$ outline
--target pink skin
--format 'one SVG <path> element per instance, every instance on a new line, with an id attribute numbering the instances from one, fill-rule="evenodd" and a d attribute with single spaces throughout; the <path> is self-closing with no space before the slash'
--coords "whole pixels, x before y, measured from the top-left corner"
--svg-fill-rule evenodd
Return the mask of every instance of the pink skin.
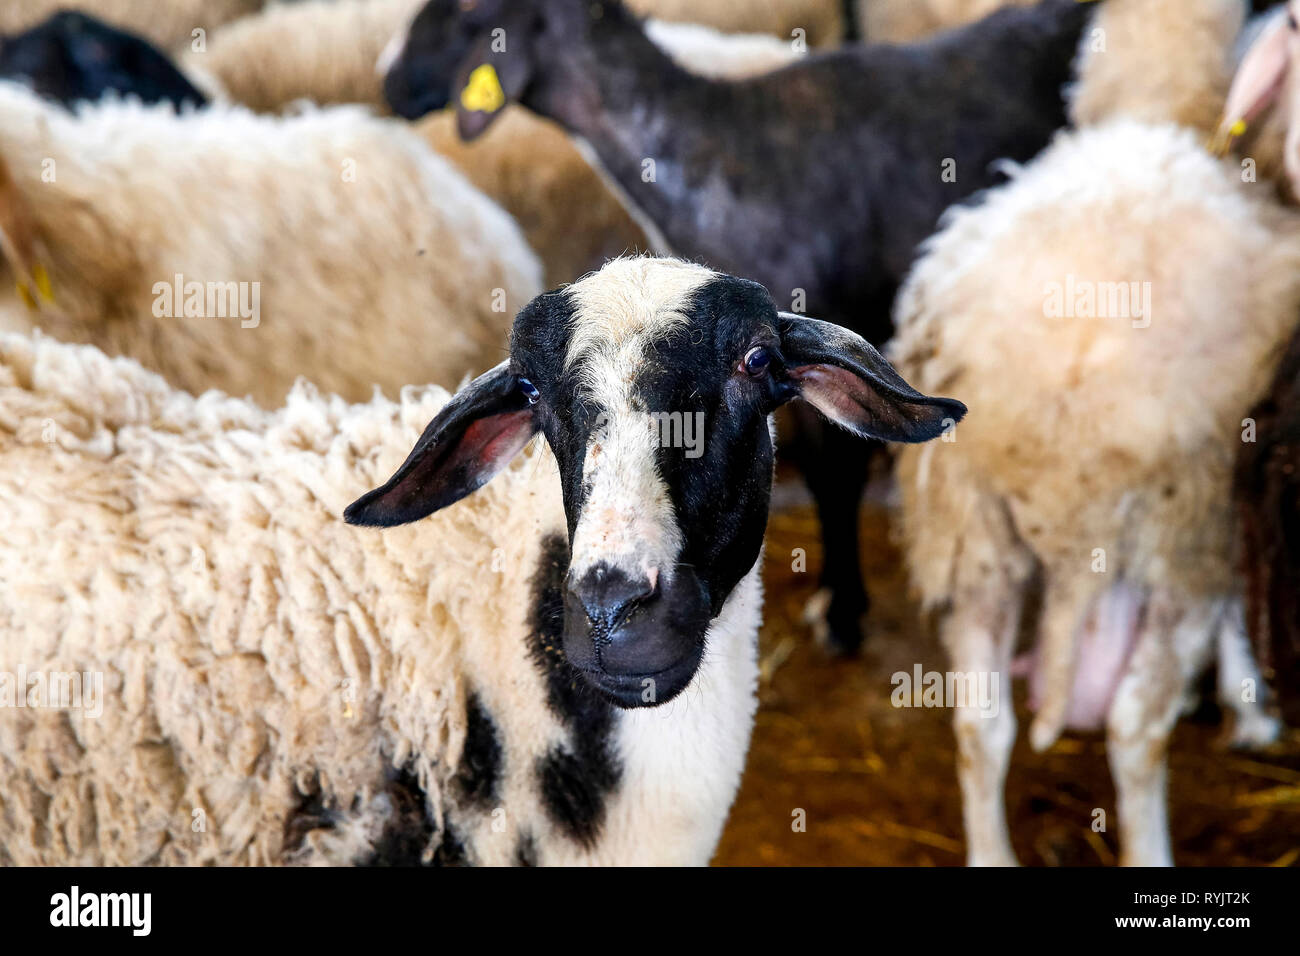
<path id="1" fill-rule="evenodd" d="M 1103 727 L 1119 682 L 1127 670 L 1144 610 L 1145 598 L 1141 591 L 1125 583 L 1119 583 L 1104 592 L 1080 624 L 1077 646 L 1077 657 L 1066 720 L 1067 728 L 1078 731 L 1098 730 Z M 1015 659 L 1011 668 L 1012 677 L 1028 677 L 1030 686 L 1030 708 L 1037 713 L 1042 701 L 1043 678 L 1036 649 Z"/>
<path id="2" fill-rule="evenodd" d="M 1221 123 L 1212 145 L 1217 153 L 1225 153 L 1257 120 L 1266 110 L 1278 105 L 1289 113 L 1285 118 L 1288 128 L 1285 147 L 1285 165 L 1294 192 L 1300 196 L 1300 123 L 1295 122 L 1300 106 L 1300 91 L 1294 89 L 1300 78 L 1300 33 L 1295 25 L 1300 18 L 1300 0 L 1291 0 L 1285 15 L 1277 16 L 1262 33 L 1245 56 L 1232 84 Z"/>

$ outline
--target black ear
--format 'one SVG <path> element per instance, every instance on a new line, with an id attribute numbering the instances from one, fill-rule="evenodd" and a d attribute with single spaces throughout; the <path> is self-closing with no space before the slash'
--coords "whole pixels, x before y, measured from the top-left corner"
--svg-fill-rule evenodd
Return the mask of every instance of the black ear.
<path id="1" fill-rule="evenodd" d="M 925 396 L 911 387 L 873 346 L 855 333 L 835 324 L 781 312 L 779 326 L 787 374 L 802 398 L 810 402 L 830 420 L 861 437 L 908 443 L 924 442 L 939 436 L 966 415 L 966 406 L 957 400 Z"/>
<path id="2" fill-rule="evenodd" d="M 529 442 L 538 429 L 533 409 L 538 393 L 529 381 L 509 371 L 505 362 L 466 385 L 432 420 L 404 463 L 385 485 L 362 496 L 345 510 L 344 517 L 349 524 L 368 526 L 394 526 L 418 520 L 459 500 L 483 485 L 504 466 Z"/>
<path id="3" fill-rule="evenodd" d="M 456 107 L 458 132 L 463 140 L 470 141 L 481 135 L 501 114 L 508 103 L 519 101 L 532 79 L 534 67 L 531 45 L 531 22 L 526 3 L 503 7 L 499 14 L 487 17 L 486 10 L 477 13 L 487 25 L 480 27 L 480 34 L 457 70 L 452 96 Z"/>

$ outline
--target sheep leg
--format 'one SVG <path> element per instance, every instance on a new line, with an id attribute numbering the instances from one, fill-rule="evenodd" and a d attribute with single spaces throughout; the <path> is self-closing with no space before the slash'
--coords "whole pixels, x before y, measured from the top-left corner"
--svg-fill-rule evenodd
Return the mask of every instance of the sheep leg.
<path id="1" fill-rule="evenodd" d="M 1246 633 L 1241 603 L 1235 600 L 1224 617 L 1217 636 L 1218 668 L 1217 687 L 1219 702 L 1232 713 L 1232 727 L 1225 739 L 1229 746 L 1241 748 L 1262 747 L 1275 741 L 1282 729 L 1278 718 L 1269 712 L 1268 687 L 1261 674 Z"/>
<path id="2" fill-rule="evenodd" d="M 1205 664 L 1219 623 L 1217 609 L 1203 604 L 1180 607 L 1181 601 L 1165 592 L 1153 592 L 1128 670 L 1117 687 L 1107 718 L 1107 755 L 1116 789 L 1122 866 L 1173 866 L 1166 797 L 1168 739 L 1181 711 L 1185 689 Z"/>
<path id="3" fill-rule="evenodd" d="M 871 457 L 880 446 L 879 442 L 866 442 L 819 418 L 814 421 L 800 420 L 801 440 L 804 444 L 800 462 L 806 482 L 814 498 L 820 522 L 823 548 L 823 566 L 820 592 L 810 604 L 809 620 L 819 640 L 835 653 L 851 655 L 858 651 L 863 641 L 862 620 L 869 608 L 869 597 L 864 586 L 859 550 L 859 509 L 868 474 Z"/>
<path id="4" fill-rule="evenodd" d="M 1030 730 L 1030 745 L 1038 752 L 1045 751 L 1053 745 L 1066 726 L 1073 689 L 1080 623 L 1101 585 L 1095 580 L 1098 576 L 1085 569 L 1080 571 L 1054 567 L 1048 570 L 1039 627 L 1038 656 L 1042 682 L 1041 700 Z"/>
<path id="5" fill-rule="evenodd" d="M 1010 665 L 1020 621 L 1024 593 L 1009 579 L 992 572 L 979 587 L 968 587 L 956 592 L 953 609 L 943 626 L 943 638 L 953 670 L 962 674 L 989 673 L 989 687 L 996 690 L 993 707 L 985 708 L 970 705 L 955 707 L 953 720 L 958 749 L 958 775 L 963 801 L 963 816 L 969 866 L 1014 866 L 1018 864 L 1011 845 L 1005 807 L 1005 782 L 1017 727 L 1010 687 Z"/>

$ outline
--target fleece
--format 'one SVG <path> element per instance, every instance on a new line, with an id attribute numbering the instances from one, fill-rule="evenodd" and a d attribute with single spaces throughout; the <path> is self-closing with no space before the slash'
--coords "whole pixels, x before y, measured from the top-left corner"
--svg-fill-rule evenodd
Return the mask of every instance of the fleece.
<path id="1" fill-rule="evenodd" d="M 973 208 L 955 210 L 931 242 L 900 294 L 893 354 L 920 389 L 944 389 L 963 396 L 972 412 L 950 441 L 900 453 L 905 559 L 926 606 L 943 607 L 955 600 L 956 583 L 1023 551 L 1043 570 L 1049 594 L 1055 577 L 1065 598 L 1063 646 L 1049 647 L 1045 701 L 1052 715 L 1038 742 L 1050 742 L 1065 718 L 1078 642 L 1096 616 L 1093 602 L 1130 588 L 1181 594 L 1189 601 L 1227 601 L 1240 593 L 1233 567 L 1230 477 L 1248 409 L 1266 388 L 1300 307 L 1300 249 L 1296 218 L 1206 153 L 1197 133 L 1123 120 L 1060 137 L 1048 151 Z M 1215 622 L 1204 620 L 1207 641 Z"/>
<path id="2" fill-rule="evenodd" d="M 760 588 L 756 569 L 738 586 L 709 632 L 712 653 L 680 700 L 653 710 L 623 712 L 589 696 L 557 650 L 553 605 L 567 540 L 555 460 L 539 443 L 474 495 L 424 521 L 383 531 L 346 526 L 339 513 L 359 492 L 383 483 L 449 396 L 439 387 L 414 387 L 355 406 L 301 382 L 274 412 L 215 392 L 192 398 L 130 360 L 38 336 L 0 335 L 0 523 L 8 545 L 0 553 L 0 672 L 102 674 L 102 709 L 0 706 L 0 864 L 91 864 L 589 863 L 702 864 L 709 860 L 738 785 L 753 718 Z"/>
<path id="3" fill-rule="evenodd" d="M 497 363 L 511 316 L 541 290 L 541 268 L 512 219 L 399 122 L 374 118 L 358 107 L 312 108 L 284 117 L 258 115 L 240 107 L 218 107 L 175 115 L 168 106 L 146 107 L 133 100 L 87 104 L 72 115 L 15 84 L 0 84 L 0 158 L 11 172 L 0 210 L 24 205 L 33 224 L 32 247 L 48 274 L 51 297 L 15 290 L 15 275 L 0 267 L 0 325 L 17 331 L 39 326 L 64 341 L 82 342 L 137 359 L 178 387 L 197 392 L 212 388 L 278 405 L 298 376 L 353 400 L 365 399 L 377 385 L 391 394 L 408 382 L 433 382 L 454 388 L 464 375 Z M 246 308 L 233 309 L 232 289 Z"/>

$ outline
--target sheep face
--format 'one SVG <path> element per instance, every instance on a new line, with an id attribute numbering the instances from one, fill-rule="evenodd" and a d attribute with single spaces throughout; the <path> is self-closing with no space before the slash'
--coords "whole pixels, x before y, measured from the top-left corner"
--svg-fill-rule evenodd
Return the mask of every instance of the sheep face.
<path id="1" fill-rule="evenodd" d="M 794 397 L 808 400 L 839 424 L 865 437 L 917 442 L 937 436 L 966 411 L 960 403 L 917 394 L 862 338 L 836 326 L 777 311 L 765 288 L 676 260 L 624 259 L 562 290 L 538 297 L 516 316 L 509 360 L 471 383 L 431 423 L 406 462 L 388 483 L 352 504 L 345 517 L 354 524 L 387 526 L 416 520 L 474 491 L 540 431 L 558 462 L 570 543 L 564 612 L 564 652 L 591 684 L 620 707 L 653 706 L 670 700 L 690 684 L 705 651 L 709 627 L 738 582 L 752 569 L 761 550 L 774 462 L 768 416 Z"/>
<path id="2" fill-rule="evenodd" d="M 384 95 L 392 110 L 404 118 L 415 119 L 451 104 L 456 108 L 459 133 L 468 141 L 484 132 L 508 102 L 518 101 L 531 92 L 549 92 L 578 89 L 594 67 L 583 61 L 584 43 L 592 24 L 606 17 L 629 16 L 614 2 L 583 3 L 576 0 L 431 0 L 418 13 L 385 74 Z M 545 71 L 538 69 L 541 57 L 548 58 Z"/>
<path id="3" fill-rule="evenodd" d="M 31 86 L 37 93 L 69 107 L 73 102 L 99 100 L 108 91 L 137 96 L 145 103 L 169 102 L 178 108 L 185 101 L 203 107 L 207 99 L 179 72 L 167 57 L 146 41 L 79 12 L 59 12 L 24 33 L 0 39 L 0 77 L 17 79 Z"/>

